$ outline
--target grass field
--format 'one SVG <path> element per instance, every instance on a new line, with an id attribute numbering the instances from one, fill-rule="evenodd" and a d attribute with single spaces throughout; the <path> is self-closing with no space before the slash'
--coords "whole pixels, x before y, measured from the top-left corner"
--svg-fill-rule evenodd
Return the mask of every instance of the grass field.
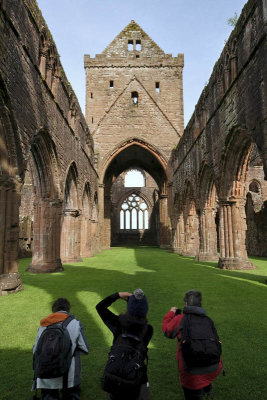
<path id="1" fill-rule="evenodd" d="M 32 355 L 31 351 L 36 335 L 40 319 L 51 313 L 51 302 L 58 297 L 67 297 L 72 305 L 71 312 L 82 321 L 90 347 L 89 356 L 82 358 L 83 371 L 82 384 L 82 400 L 104 400 L 107 396 L 100 390 L 100 379 L 106 360 L 112 337 L 110 333 L 96 313 L 95 306 L 102 298 L 117 291 L 132 291 L 140 286 L 147 295 L 150 306 L 148 316 L 149 322 L 154 326 L 154 334 L 149 349 L 149 364 L 148 368 L 152 400 L 183 400 L 182 393 L 177 376 L 177 367 L 175 359 L 176 340 L 168 340 L 162 334 L 161 325 L 164 314 L 173 306 L 183 307 L 183 292 L 193 288 L 203 292 L 203 306 L 214 321 L 223 344 L 223 354 L 226 376 L 220 375 L 214 383 L 215 400 L 267 400 L 266 370 L 267 362 L 267 284 L 267 259 L 253 258 L 252 262 L 259 268 L 249 271 L 227 271 L 216 269 L 216 263 L 200 262 L 155 248 L 113 248 L 84 261 L 71 265 L 64 265 L 64 272 L 44 275 L 33 274 L 25 272 L 30 260 L 26 259 L 20 260 L 20 271 L 25 290 L 13 295 L 0 297 L 1 310 L 0 315 L 0 400 L 29 399 L 32 376 Z M 125 311 L 125 301 L 118 300 L 112 309 L 117 313 Z"/>

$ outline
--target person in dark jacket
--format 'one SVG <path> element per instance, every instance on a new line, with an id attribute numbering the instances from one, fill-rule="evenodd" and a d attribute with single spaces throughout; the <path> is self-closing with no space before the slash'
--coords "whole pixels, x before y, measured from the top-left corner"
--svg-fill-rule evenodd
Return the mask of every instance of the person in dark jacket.
<path id="1" fill-rule="evenodd" d="M 138 336 L 143 332 L 145 332 L 143 336 L 143 343 L 146 349 L 153 334 L 153 327 L 147 322 L 146 315 L 148 311 L 148 303 L 146 297 L 141 289 L 136 289 L 133 294 L 126 292 L 117 292 L 107 297 L 97 304 L 96 309 L 100 317 L 113 334 L 113 344 L 121 333 L 126 332 L 136 336 Z M 137 398 L 130 400 L 149 400 L 149 386 L 146 367 L 145 369 L 139 394 Z M 127 312 L 124 314 L 116 315 L 107 308 L 118 299 L 122 299 L 127 301 Z M 109 393 L 107 398 L 110 400 L 127 400 L 124 398 L 120 398 Z M 129 397 L 130 399 L 130 392 Z"/>
<path id="2" fill-rule="evenodd" d="M 178 339 L 176 358 L 178 362 L 178 367 L 180 375 L 180 379 L 184 394 L 185 400 L 202 400 L 204 396 L 210 397 L 212 388 L 211 384 L 221 371 L 222 367 L 222 358 L 219 363 L 208 367 L 199 367 L 198 371 L 185 368 L 185 367 L 180 344 L 181 338 L 181 323 L 185 313 L 189 314 L 206 315 L 206 311 L 201 307 L 202 297 L 201 293 L 199 291 L 191 290 L 186 293 L 184 299 L 184 309 L 182 314 L 176 307 L 171 307 L 170 311 L 164 316 L 162 328 L 165 336 L 172 339 L 177 337 Z"/>

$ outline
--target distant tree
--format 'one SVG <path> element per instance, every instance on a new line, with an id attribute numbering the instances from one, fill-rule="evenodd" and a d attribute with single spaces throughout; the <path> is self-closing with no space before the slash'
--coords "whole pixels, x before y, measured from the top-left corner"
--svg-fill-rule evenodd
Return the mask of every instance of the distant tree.
<path id="1" fill-rule="evenodd" d="M 235 27 L 237 23 L 238 19 L 238 15 L 237 12 L 235 12 L 233 17 L 232 17 L 227 20 L 227 24 L 230 26 Z"/>

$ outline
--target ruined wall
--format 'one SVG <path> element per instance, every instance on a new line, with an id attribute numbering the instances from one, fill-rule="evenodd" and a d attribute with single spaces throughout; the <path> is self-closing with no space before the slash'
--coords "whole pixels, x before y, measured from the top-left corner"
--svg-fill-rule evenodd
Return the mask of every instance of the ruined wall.
<path id="1" fill-rule="evenodd" d="M 20 198 L 26 170 L 30 171 L 34 190 L 34 206 L 35 220 L 41 219 L 39 225 L 34 227 L 39 236 L 39 246 L 44 247 L 48 232 L 54 229 L 64 217 L 65 185 L 70 166 L 75 165 L 76 172 L 75 181 L 78 199 L 77 208 L 77 218 L 82 218 L 82 200 L 86 182 L 90 187 L 90 207 L 93 208 L 94 196 L 97 189 L 97 174 L 93 165 L 93 142 L 76 97 L 64 73 L 55 44 L 35 0 L 8 0 L 1 2 L 0 13 L 0 54 L 1 100 L 1 135 L 9 164 L 15 165 L 11 173 L 9 168 L 4 168 L 5 162 L 2 152 L 0 174 L 5 182 L 9 179 L 18 181 L 19 185 L 12 186 Z M 25 204 L 32 204 L 32 192 L 24 189 L 22 193 L 21 219 L 32 216 L 32 209 L 26 209 Z M 12 227 L 17 226 L 16 231 L 13 235 L 14 253 L 17 252 L 19 217 L 18 206 L 13 217 Z M 8 273 L 10 269 L 16 270 L 16 260 L 12 260 L 13 267 L 7 267 L 8 261 L 0 266 L 0 274 Z M 2 208 L 8 198 L 3 194 Z M 40 263 L 42 250 L 38 248 L 38 255 Z M 5 248 L 4 243 L 0 236 L 0 247 Z M 2 184 L 2 191 L 7 191 Z M 12 139 L 16 144 L 11 146 Z M 12 129 L 11 135 L 6 133 Z M 12 228 L 6 226 L 7 231 Z"/>
<path id="2" fill-rule="evenodd" d="M 172 157 L 173 179 L 173 194 L 176 203 L 171 211 L 174 221 L 174 233 L 177 229 L 177 222 L 182 214 L 186 221 L 184 206 L 189 185 L 192 189 L 189 197 L 197 210 L 193 213 L 203 232 L 202 239 L 208 243 L 207 232 L 212 229 L 217 211 L 220 214 L 220 259 L 231 258 L 229 268 L 235 267 L 235 258 L 243 259 L 243 266 L 246 266 L 246 222 L 245 205 L 248 181 L 257 177 L 262 187 L 262 193 L 266 193 L 266 184 L 264 180 L 263 167 L 266 175 L 267 145 L 266 118 L 266 87 L 267 83 L 266 68 L 266 2 L 250 0 L 245 6 L 235 28 L 230 36 L 220 57 L 215 65 L 209 81 L 202 93 L 194 112 Z M 257 154 L 259 162 L 252 166 L 248 175 L 247 171 L 253 152 Z M 199 244 L 196 240 L 190 255 L 199 256 Z M 180 253 L 183 243 L 178 245 Z M 258 254 L 264 253 L 262 249 Z"/>

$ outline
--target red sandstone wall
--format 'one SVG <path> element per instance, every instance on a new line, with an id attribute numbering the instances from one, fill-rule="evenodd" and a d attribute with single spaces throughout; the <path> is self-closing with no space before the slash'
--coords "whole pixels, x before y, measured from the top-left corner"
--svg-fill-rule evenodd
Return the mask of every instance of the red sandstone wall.
<path id="1" fill-rule="evenodd" d="M 186 192 L 186 187 L 190 184 L 193 192 L 192 196 L 196 207 L 199 212 L 204 208 L 201 199 L 209 197 L 208 188 L 202 180 L 204 171 L 209 170 L 210 179 L 216 186 L 216 205 L 214 211 L 220 206 L 223 213 L 223 202 L 228 201 L 228 208 L 237 203 L 238 211 L 233 212 L 235 227 L 230 226 L 237 241 L 229 244 L 238 247 L 245 255 L 246 219 L 244 206 L 248 179 L 258 178 L 262 187 L 263 201 L 266 200 L 266 184 L 264 180 L 263 165 L 266 173 L 267 148 L 266 115 L 266 87 L 267 83 L 266 68 L 266 6 L 264 1 L 250 0 L 245 6 L 241 16 L 235 28 L 230 36 L 220 57 L 215 66 L 209 82 L 203 91 L 194 112 L 172 157 L 173 179 L 173 196 L 182 197 L 181 203 L 187 201 L 183 196 Z M 253 151 L 259 154 L 258 163 L 252 164 L 248 176 L 246 173 Z M 192 255 L 198 254 L 197 243 Z M 261 236 L 266 228 L 266 224 L 261 230 Z M 175 209 L 169 211 L 174 215 Z M 221 219 L 221 227 L 225 223 Z M 254 150 L 250 151 L 254 143 Z M 257 253 L 262 254 L 263 249 Z M 207 230 L 212 228 L 206 226 Z"/>

